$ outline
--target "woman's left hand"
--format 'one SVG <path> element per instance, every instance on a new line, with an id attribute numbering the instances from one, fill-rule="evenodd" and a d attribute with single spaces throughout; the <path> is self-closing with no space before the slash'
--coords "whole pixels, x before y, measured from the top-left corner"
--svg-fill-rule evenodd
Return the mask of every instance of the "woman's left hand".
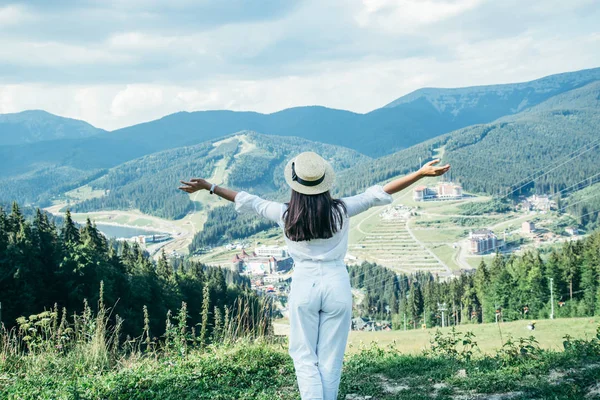
<path id="1" fill-rule="evenodd" d="M 210 189 L 211 185 L 211 184 L 206 181 L 205 179 L 199 178 L 193 178 L 188 182 L 182 180 L 180 181 L 184 186 L 179 187 L 179 189 L 188 193 L 193 193 L 199 190 L 206 190 Z"/>

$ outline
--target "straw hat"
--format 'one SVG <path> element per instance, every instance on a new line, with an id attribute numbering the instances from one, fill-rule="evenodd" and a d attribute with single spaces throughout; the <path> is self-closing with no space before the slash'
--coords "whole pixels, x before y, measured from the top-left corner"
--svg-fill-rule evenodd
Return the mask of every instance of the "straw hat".
<path id="1" fill-rule="evenodd" d="M 319 155 L 313 152 L 303 152 L 288 162 L 285 168 L 284 174 L 287 184 L 295 191 L 308 195 L 314 195 L 326 192 L 331 189 L 335 178 L 335 174 L 331 165 Z"/>

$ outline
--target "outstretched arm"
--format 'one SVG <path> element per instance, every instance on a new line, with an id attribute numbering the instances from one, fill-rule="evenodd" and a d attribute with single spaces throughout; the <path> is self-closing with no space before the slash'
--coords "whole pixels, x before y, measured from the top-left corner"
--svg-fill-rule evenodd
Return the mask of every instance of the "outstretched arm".
<path id="1" fill-rule="evenodd" d="M 198 178 L 193 178 L 188 182 L 184 181 L 180 181 L 184 186 L 179 187 L 179 189 L 188 193 L 193 193 L 199 190 L 210 190 L 212 184 L 204 179 Z M 234 202 L 236 196 L 238 192 L 225 188 L 216 185 L 214 192 L 217 195 L 229 201 Z"/>
<path id="2" fill-rule="evenodd" d="M 239 192 L 222 187 L 216 186 L 214 190 L 215 194 L 227 200 L 235 203 L 235 209 L 239 212 L 253 212 L 278 224 L 281 225 L 282 221 L 283 204 L 271 201 L 265 200 L 259 197 L 243 191 Z M 203 179 L 195 178 L 191 178 L 190 182 L 180 181 L 184 186 L 179 187 L 179 189 L 188 193 L 193 193 L 199 190 L 210 190 L 212 184 Z"/>
<path id="3" fill-rule="evenodd" d="M 441 160 L 437 159 L 427 163 L 417 171 L 388 183 L 382 189 L 389 194 L 394 194 L 403 190 L 424 177 L 433 176 L 440 176 L 447 172 L 450 168 L 450 164 L 440 167 L 436 167 L 435 164 L 438 164 Z"/>

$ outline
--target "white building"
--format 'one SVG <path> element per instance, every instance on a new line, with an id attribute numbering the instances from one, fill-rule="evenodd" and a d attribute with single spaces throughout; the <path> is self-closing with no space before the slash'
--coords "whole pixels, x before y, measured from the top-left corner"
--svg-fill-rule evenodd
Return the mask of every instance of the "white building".
<path id="1" fill-rule="evenodd" d="M 570 227 L 566 227 L 565 230 L 569 235 L 573 236 L 578 235 L 578 228 L 576 227 L 568 226 Z"/>
<path id="2" fill-rule="evenodd" d="M 442 199 L 454 199 L 462 197 L 462 186 L 449 182 L 439 182 L 437 188 L 437 198 Z"/>
<path id="3" fill-rule="evenodd" d="M 261 257 L 268 257 L 285 258 L 289 257 L 288 252 L 286 247 L 270 246 L 263 245 L 255 248 L 255 252 L 256 256 Z"/>
<path id="4" fill-rule="evenodd" d="M 533 222 L 530 221 L 526 221 L 522 223 L 522 232 L 525 233 L 531 233 L 535 231 L 535 226 Z"/>
<path id="5" fill-rule="evenodd" d="M 479 229 L 481 230 L 472 231 L 469 236 L 470 248 L 471 253 L 476 254 L 482 254 L 490 252 L 500 248 L 504 245 L 503 241 L 498 239 L 496 235 L 492 231 L 488 229 Z"/>
<path id="6" fill-rule="evenodd" d="M 414 188 L 413 193 L 413 199 L 416 201 L 424 201 L 430 199 L 446 200 L 459 199 L 463 196 L 462 188 L 460 185 L 449 182 L 439 182 L 436 188 L 429 188 L 425 186 L 418 186 Z"/>

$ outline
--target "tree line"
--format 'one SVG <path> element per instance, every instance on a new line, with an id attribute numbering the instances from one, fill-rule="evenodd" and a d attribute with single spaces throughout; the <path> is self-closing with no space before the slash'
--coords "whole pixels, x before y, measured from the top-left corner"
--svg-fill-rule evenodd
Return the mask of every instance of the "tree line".
<path id="1" fill-rule="evenodd" d="M 26 218 L 18 205 L 14 203 L 9 214 L 0 207 L 0 286 L 1 320 L 7 327 L 14 326 L 17 317 L 31 315 L 56 306 L 60 309 L 66 308 L 70 314 L 81 312 L 85 303 L 93 307 L 98 304 L 101 281 L 103 285 L 103 303 L 110 307 L 113 318 L 117 315 L 123 319 L 122 332 L 132 336 L 138 335 L 144 325 L 148 326 L 155 337 L 164 334 L 166 314 L 170 310 L 178 310 L 185 301 L 189 315 L 189 322 L 192 326 L 200 321 L 204 304 L 210 304 L 208 315 L 208 330 L 213 324 L 214 315 L 223 315 L 226 307 L 231 308 L 240 296 L 258 302 L 258 297 L 250 291 L 250 283 L 248 279 L 228 270 L 206 266 L 196 262 L 179 260 L 175 262 L 169 262 L 163 253 L 157 262 L 153 261 L 139 245 L 106 239 L 90 221 L 80 227 L 73 221 L 68 210 L 60 227 L 45 213 L 38 209 L 32 218 Z M 148 320 L 145 324 L 143 309 L 147 305 Z"/>
<path id="2" fill-rule="evenodd" d="M 409 328 L 416 328 L 423 324 L 429 327 L 441 325 L 441 308 L 445 308 L 445 325 L 451 325 L 494 322 L 497 318 L 501 321 L 549 318 L 554 309 L 554 317 L 582 317 L 600 315 L 600 231 L 596 231 L 584 239 L 564 242 L 559 249 L 554 248 L 546 254 L 531 250 L 519 256 L 497 254 L 490 263 L 482 261 L 474 273 L 463 273 L 454 279 L 444 280 L 426 271 L 410 275 L 398 275 L 389 269 L 370 263 L 349 267 L 352 286 L 365 289 L 365 297 L 357 309 L 362 316 L 391 320 L 395 329 L 402 329 L 405 317 Z"/>

